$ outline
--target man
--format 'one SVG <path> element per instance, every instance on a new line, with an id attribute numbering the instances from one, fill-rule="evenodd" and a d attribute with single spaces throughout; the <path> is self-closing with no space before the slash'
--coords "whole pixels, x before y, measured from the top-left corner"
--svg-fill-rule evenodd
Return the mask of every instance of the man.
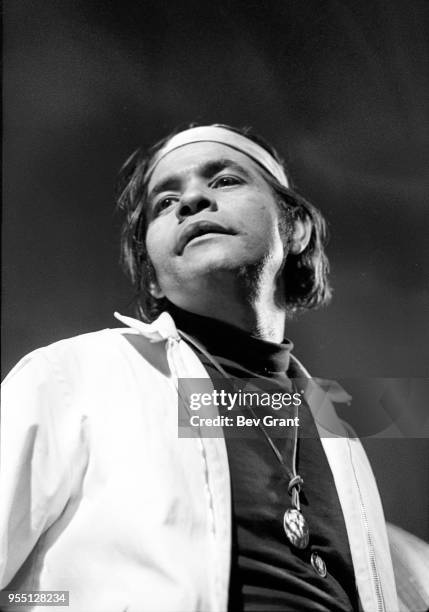
<path id="1" fill-rule="evenodd" d="M 329 301 L 323 220 L 319 212 L 291 189 L 284 169 L 273 149 L 249 134 L 223 125 L 192 127 L 164 140 L 145 157 L 135 155 L 125 164 L 119 202 L 126 213 L 123 235 L 123 257 L 138 292 L 139 320 L 116 315 L 128 327 L 79 336 L 36 351 L 23 359 L 7 377 L 3 393 L 3 460 L 1 492 L 1 586 L 9 591 L 68 590 L 71 610 L 78 612 L 154 612 L 302 610 L 392 612 L 398 609 L 385 525 L 377 488 L 361 445 L 336 418 L 330 401 L 291 354 L 292 344 L 284 338 L 289 313 L 321 305 Z M 259 393 L 267 383 L 283 394 L 299 397 L 299 408 L 290 406 L 284 414 L 298 417 L 300 425 L 285 437 L 257 423 L 250 436 L 230 435 L 228 428 L 212 437 L 199 428 L 197 435 L 178 436 L 178 380 L 204 379 L 214 388 L 248 378 Z M 236 414 L 255 416 L 253 408 L 243 404 Z M 295 382 L 306 378 L 305 390 Z"/>

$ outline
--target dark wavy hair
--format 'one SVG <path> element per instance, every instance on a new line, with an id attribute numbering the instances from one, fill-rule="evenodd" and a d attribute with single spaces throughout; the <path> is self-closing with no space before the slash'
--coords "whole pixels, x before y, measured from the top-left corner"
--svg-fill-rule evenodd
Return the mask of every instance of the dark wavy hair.
<path id="1" fill-rule="evenodd" d="M 191 127 L 197 127 L 194 123 L 184 128 L 178 129 L 160 141 L 146 152 L 138 148 L 126 161 L 120 171 L 117 189 L 117 202 L 119 209 L 125 213 L 121 236 L 121 262 L 136 291 L 135 297 L 138 317 L 150 323 L 164 310 L 168 310 L 169 302 L 166 298 L 158 299 L 153 297 L 149 290 L 150 282 L 156 279 L 154 269 L 147 252 L 146 245 L 147 217 L 147 188 L 146 173 L 158 151 L 178 132 Z M 325 220 L 319 210 L 291 187 L 287 188 L 279 183 L 270 173 L 264 171 L 264 176 L 276 195 L 280 210 L 284 212 L 288 222 L 299 219 L 311 221 L 312 230 L 309 243 L 303 252 L 297 255 L 288 252 L 283 270 L 286 290 L 285 302 L 289 313 L 307 309 L 314 309 L 327 304 L 331 296 L 331 289 L 328 279 L 329 265 L 325 250 L 327 238 L 327 228 Z M 236 128 L 222 124 L 215 125 L 240 134 L 254 141 L 270 153 L 283 167 L 290 183 L 290 176 L 277 151 L 249 128 Z"/>

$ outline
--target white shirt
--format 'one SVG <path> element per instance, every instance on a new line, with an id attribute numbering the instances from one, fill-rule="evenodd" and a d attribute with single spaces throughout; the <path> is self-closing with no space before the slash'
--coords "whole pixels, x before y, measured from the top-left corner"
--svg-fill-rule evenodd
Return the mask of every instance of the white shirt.
<path id="1" fill-rule="evenodd" d="M 64 340 L 37 350 L 22 359 L 4 381 L 3 398 L 0 497 L 0 588 L 11 590 L 67 590 L 70 594 L 69 612 L 226 612 L 231 550 L 231 506 L 228 461 L 224 438 L 179 438 L 177 427 L 177 378 L 208 378 L 207 372 L 191 348 L 179 337 L 172 318 L 165 312 L 151 325 L 117 315 L 130 328 L 109 329 Z M 333 474 L 346 525 L 359 595 L 365 612 L 396 612 L 398 606 L 383 514 L 375 481 L 361 444 L 342 428 L 338 434 L 320 438 Z M 333 407 L 314 382 L 307 400 L 312 409 L 333 412 Z M 17 610 L 42 610 L 42 607 L 20 606 Z M 316 419 L 321 436 L 328 435 Z"/>

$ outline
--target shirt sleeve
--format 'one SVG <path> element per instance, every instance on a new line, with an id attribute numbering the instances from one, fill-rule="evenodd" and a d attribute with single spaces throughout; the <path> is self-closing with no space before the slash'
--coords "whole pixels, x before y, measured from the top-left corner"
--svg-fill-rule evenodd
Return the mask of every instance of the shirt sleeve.
<path id="1" fill-rule="evenodd" d="M 72 474 L 73 460 L 79 444 L 79 418 L 71 408 L 71 395 L 65 378 L 57 365 L 47 358 L 43 348 L 32 353 L 19 362 L 6 378 L 2 386 L 0 474 L 0 588 L 7 586 L 30 553 L 40 537 L 61 514 L 71 496 L 73 483 Z"/>

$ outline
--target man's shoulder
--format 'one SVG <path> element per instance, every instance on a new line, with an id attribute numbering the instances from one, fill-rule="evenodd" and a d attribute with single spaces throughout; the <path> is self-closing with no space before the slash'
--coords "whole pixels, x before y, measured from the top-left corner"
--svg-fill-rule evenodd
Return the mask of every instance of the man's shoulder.
<path id="1" fill-rule="evenodd" d="M 109 344 L 114 345 L 116 337 L 131 330 L 124 328 L 113 329 L 109 328 L 88 332 L 57 340 L 33 350 L 23 357 L 24 360 L 39 356 L 48 358 L 55 355 L 61 355 L 76 351 L 99 350 Z"/>
<path id="2" fill-rule="evenodd" d="M 39 354 L 44 355 L 48 358 L 55 355 L 58 356 L 66 355 L 70 353 L 87 353 L 87 351 L 105 351 L 108 347 L 117 348 L 118 342 L 121 343 L 121 337 L 127 334 L 135 334 L 135 331 L 125 328 L 107 328 L 80 334 L 55 341 L 45 346 L 39 348 L 29 354 Z"/>
<path id="3" fill-rule="evenodd" d="M 54 370 L 63 371 L 69 373 L 100 369 L 108 363 L 115 363 L 116 367 L 121 360 L 125 360 L 127 354 L 130 350 L 130 344 L 126 338 L 140 335 L 136 331 L 125 328 L 108 328 L 96 331 L 85 333 L 59 340 L 33 350 L 20 359 L 5 378 L 4 384 L 23 370 L 32 369 L 41 373 Z M 143 337 L 141 343 L 146 342 Z"/>

